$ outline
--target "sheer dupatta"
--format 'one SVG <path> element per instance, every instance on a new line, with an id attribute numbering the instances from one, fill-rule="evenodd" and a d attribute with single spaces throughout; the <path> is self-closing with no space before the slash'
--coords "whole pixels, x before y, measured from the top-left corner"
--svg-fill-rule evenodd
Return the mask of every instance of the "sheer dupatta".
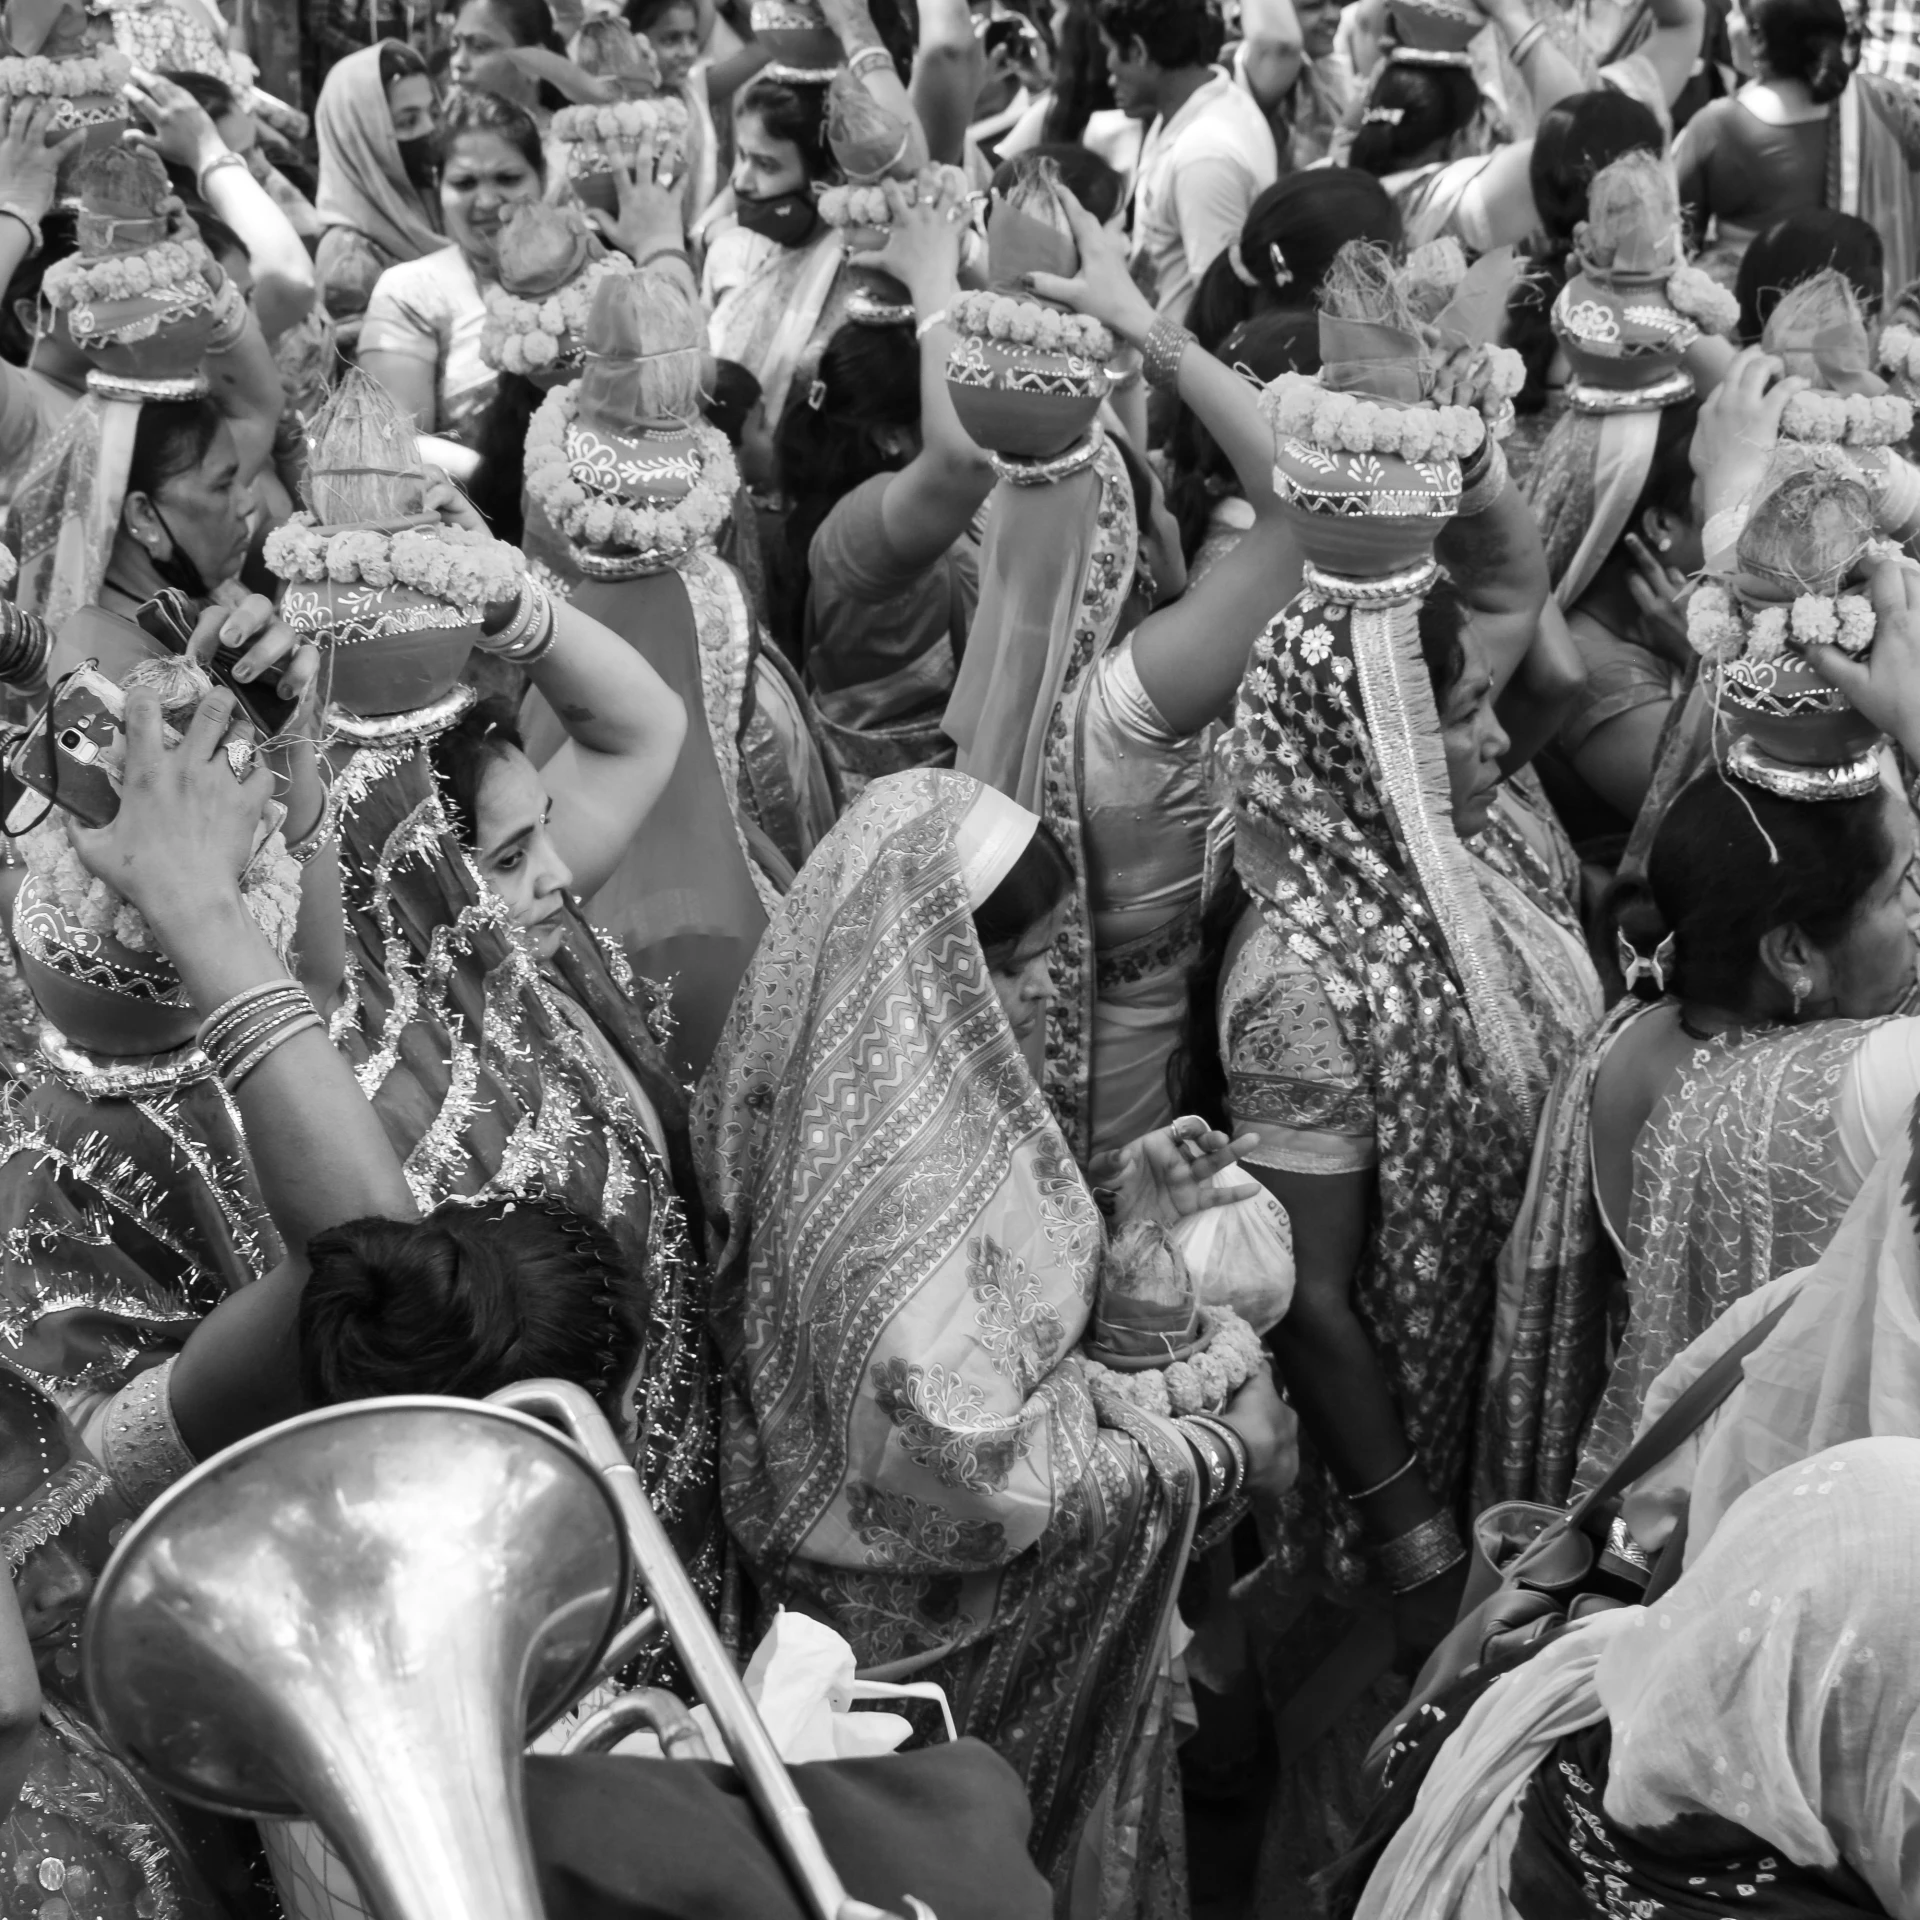
<path id="1" fill-rule="evenodd" d="M 981 789 L 960 775 L 928 771 L 876 781 L 817 850 L 771 924 L 695 1106 L 695 1139 L 717 1245 L 714 1318 L 724 1362 L 722 1495 L 730 1529 L 754 1569 L 763 1605 L 802 1604 L 846 1633 L 862 1666 L 941 1681 L 963 1730 L 989 1740 L 1020 1770 L 1034 1805 L 1034 1857 L 1063 1888 L 1083 1824 L 1133 1747 L 1166 1661 L 1165 1632 L 1195 1514 L 1192 1467 L 1170 1427 L 1129 1413 L 1125 1430 L 1100 1426 L 1074 1349 L 1088 1323 L 1104 1236 L 1100 1217 L 1001 1012 L 973 929 L 962 847 Z"/>

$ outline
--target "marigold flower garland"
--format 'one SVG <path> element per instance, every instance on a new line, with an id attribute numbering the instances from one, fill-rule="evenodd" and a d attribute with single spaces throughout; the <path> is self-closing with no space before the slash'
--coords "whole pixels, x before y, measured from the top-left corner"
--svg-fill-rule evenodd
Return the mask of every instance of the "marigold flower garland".
<path id="1" fill-rule="evenodd" d="M 835 185 L 821 191 L 816 207 L 823 222 L 836 228 L 863 227 L 883 229 L 892 226 L 892 212 L 883 185 Z M 937 198 L 943 188 L 950 186 L 963 200 L 966 192 L 965 176 L 956 167 L 931 165 L 914 178 L 894 182 L 910 206 L 918 206 L 923 195 Z"/>
<path id="2" fill-rule="evenodd" d="M 1413 462 L 1449 455 L 1462 459 L 1477 450 L 1487 436 L 1487 423 L 1476 408 L 1458 405 L 1398 407 L 1349 393 L 1329 392 L 1312 376 L 1286 372 L 1267 388 L 1261 404 L 1276 433 L 1307 440 L 1322 448 L 1357 453 L 1392 453 Z"/>
<path id="3" fill-rule="evenodd" d="M 266 566 L 287 582 L 332 582 L 382 588 L 400 585 L 449 603 L 467 619 L 477 620 L 487 607 L 518 598 L 527 564 L 521 552 L 484 532 L 437 524 L 388 532 L 367 527 L 330 531 L 317 525 L 312 513 L 302 511 L 269 533 L 262 549 Z"/>
<path id="4" fill-rule="evenodd" d="M 1096 1410 L 1107 1414 L 1117 1403 L 1164 1418 L 1199 1412 L 1218 1412 L 1264 1360 L 1263 1346 L 1249 1324 L 1229 1307 L 1220 1305 L 1202 1308 L 1202 1320 L 1209 1336 L 1202 1350 L 1164 1366 L 1123 1372 L 1099 1362 L 1082 1349 L 1080 1355 Z"/>
<path id="5" fill-rule="evenodd" d="M 691 431 L 701 455 L 701 477 L 682 500 L 638 506 L 589 487 L 577 479 L 565 442 L 577 413 L 576 389 L 562 386 L 549 394 L 533 418 L 526 442 L 525 489 L 560 533 L 577 544 L 628 551 L 664 566 L 676 563 L 715 537 L 731 513 L 739 482 L 733 454 L 724 434 L 702 422 Z"/>
<path id="6" fill-rule="evenodd" d="M 42 287 L 51 304 L 59 309 L 89 306 L 102 301 L 128 299 L 164 290 L 190 287 L 196 280 L 211 295 L 213 260 L 201 240 L 191 236 L 162 242 L 136 253 L 91 259 L 75 254 L 47 268 Z"/>
<path id="7" fill-rule="evenodd" d="M 1724 665 L 1743 658 L 1762 664 L 1785 656 L 1789 638 L 1801 644 L 1833 644 L 1854 657 L 1865 653 L 1875 636 L 1875 616 L 1871 603 L 1863 594 L 1801 595 L 1789 605 L 1768 606 L 1741 616 L 1724 586 L 1710 580 L 1695 587 L 1688 605 L 1688 641 L 1707 662 Z"/>
<path id="8" fill-rule="evenodd" d="M 1103 324 L 1087 316 L 1058 310 L 1036 302 L 984 291 L 963 292 L 947 309 L 948 322 L 960 335 L 1060 352 L 1106 364 L 1117 350 L 1113 334 Z"/>
<path id="9" fill-rule="evenodd" d="M 1787 401 L 1781 415 L 1780 431 L 1783 438 L 1798 442 L 1868 448 L 1895 444 L 1908 438 L 1913 431 L 1913 405 L 1899 395 L 1845 395 L 1811 390 L 1800 392 Z"/>
<path id="10" fill-rule="evenodd" d="M 114 939 L 134 953 L 163 953 L 139 910 L 86 870 L 78 858 L 63 824 L 64 816 L 54 815 L 39 824 L 19 841 L 29 871 L 40 879 L 77 927 L 101 937 Z M 291 951 L 298 916 L 303 869 L 288 851 L 282 833 L 276 830 L 260 847 L 240 879 L 246 909 L 278 954 Z"/>
<path id="11" fill-rule="evenodd" d="M 1665 284 L 1668 301 L 1679 312 L 1692 320 L 1708 333 L 1725 334 L 1736 325 L 1739 317 L 1738 299 L 1699 267 L 1682 264 L 1670 273 Z"/>
<path id="12" fill-rule="evenodd" d="M 655 138 L 655 167 L 675 167 L 684 156 L 690 122 L 683 102 L 665 96 L 595 105 L 570 106 L 554 112 L 550 135 L 566 152 L 568 174 L 575 175 L 608 170 L 591 163 L 607 152 L 631 151 L 646 135 Z"/>
<path id="13" fill-rule="evenodd" d="M 104 49 L 98 54 L 56 59 L 45 55 L 0 57 L 0 96 L 62 98 L 117 94 L 131 76 L 133 61 L 115 48 Z"/>
<path id="14" fill-rule="evenodd" d="M 536 299 L 512 294 L 493 282 L 483 290 L 488 319 L 483 324 L 481 344 L 483 358 L 503 372 L 525 375 L 544 371 L 559 363 L 570 335 L 578 352 L 597 285 L 610 273 L 632 271 L 625 258 L 606 257 L 590 261 L 577 276 L 555 292 Z"/>
<path id="15" fill-rule="evenodd" d="M 1891 323 L 1882 330 L 1879 341 L 1879 364 L 1887 370 L 1912 382 L 1920 383 L 1920 333 L 1901 323 Z"/>

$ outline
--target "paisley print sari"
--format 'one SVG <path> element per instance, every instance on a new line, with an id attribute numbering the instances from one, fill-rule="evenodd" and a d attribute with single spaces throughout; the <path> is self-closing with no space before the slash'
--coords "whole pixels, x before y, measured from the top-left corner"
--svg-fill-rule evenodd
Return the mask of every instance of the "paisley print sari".
<path id="1" fill-rule="evenodd" d="M 1140 1912 L 1140 1884 L 1169 1868 L 1154 1841 L 1179 1820 L 1140 1789 L 1139 1768 L 1164 1701 L 1169 1615 L 1193 1527 L 1196 1485 L 1184 1444 L 1167 1424 L 1129 1414 L 1125 1430 L 1099 1424 L 1075 1350 L 1089 1319 L 1105 1230 L 1000 1006 L 973 928 L 957 835 L 982 790 L 964 775 L 928 770 L 875 781 L 815 853 L 771 924 L 695 1105 L 695 1143 L 716 1244 L 714 1318 L 723 1364 L 721 1488 L 729 1528 L 754 1572 L 763 1608 L 801 1604 L 849 1637 L 861 1667 L 940 1681 L 962 1730 L 990 1741 L 1020 1772 L 1033 1802 L 1035 1860 L 1064 1890 L 1095 1803 L 1136 1809 L 1126 1831 L 1103 1838 L 1103 1913 Z"/>

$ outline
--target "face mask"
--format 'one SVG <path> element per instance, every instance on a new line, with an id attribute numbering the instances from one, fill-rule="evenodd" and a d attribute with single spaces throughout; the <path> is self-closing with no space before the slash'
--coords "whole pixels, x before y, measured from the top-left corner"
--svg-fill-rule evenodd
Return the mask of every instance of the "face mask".
<path id="1" fill-rule="evenodd" d="M 431 136 L 422 136 L 417 138 L 397 140 L 397 144 L 407 179 L 414 188 L 424 194 L 431 193 L 436 183 L 431 149 L 433 144 Z"/>
<path id="2" fill-rule="evenodd" d="M 150 501 L 149 506 L 154 518 L 168 535 L 172 550 L 165 560 L 156 555 L 148 555 L 154 570 L 164 583 L 175 588 L 192 600 L 199 601 L 207 598 L 210 590 L 200 570 L 156 505 Z"/>
<path id="3" fill-rule="evenodd" d="M 750 232 L 789 248 L 801 246 L 814 232 L 818 218 L 814 202 L 808 194 L 798 194 L 767 200 L 737 199 L 737 215 L 740 225 Z"/>

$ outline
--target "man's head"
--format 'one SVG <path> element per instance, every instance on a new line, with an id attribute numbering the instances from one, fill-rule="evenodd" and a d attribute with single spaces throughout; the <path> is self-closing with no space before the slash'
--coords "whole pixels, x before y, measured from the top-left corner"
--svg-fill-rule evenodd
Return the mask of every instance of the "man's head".
<path id="1" fill-rule="evenodd" d="M 1209 0 L 1096 0 L 1095 14 L 1118 106 L 1135 119 L 1150 120 L 1162 111 L 1169 81 L 1209 66 L 1218 56 L 1225 36 L 1221 18 Z"/>

